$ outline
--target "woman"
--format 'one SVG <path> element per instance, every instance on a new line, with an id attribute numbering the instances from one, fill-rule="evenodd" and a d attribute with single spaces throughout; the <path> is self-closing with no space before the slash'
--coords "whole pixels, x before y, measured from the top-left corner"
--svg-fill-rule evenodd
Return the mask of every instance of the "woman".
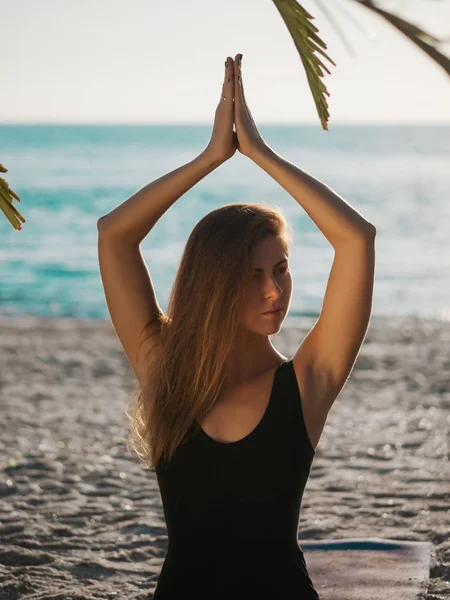
<path id="1" fill-rule="evenodd" d="M 239 57 L 227 60 L 221 100 L 217 108 L 211 142 L 197 159 L 144 187 L 98 222 L 100 270 L 112 323 L 139 382 L 132 412 L 131 446 L 145 464 L 156 469 L 170 543 L 154 595 L 154 599 L 207 598 L 310 600 L 319 598 L 310 577 L 297 538 L 300 505 L 316 448 L 330 408 L 350 374 L 368 327 L 373 293 L 375 228 L 326 185 L 281 158 L 262 140 L 245 101 Z M 167 317 L 160 308 L 139 245 L 165 211 L 192 186 L 235 153 L 236 148 L 275 178 L 303 207 L 336 250 L 320 316 L 290 361 L 275 349 L 269 337 L 278 332 L 291 304 L 292 279 L 289 269 L 290 226 L 280 211 L 263 205 L 232 204 L 217 208 L 202 218 L 188 238 L 169 301 Z"/>

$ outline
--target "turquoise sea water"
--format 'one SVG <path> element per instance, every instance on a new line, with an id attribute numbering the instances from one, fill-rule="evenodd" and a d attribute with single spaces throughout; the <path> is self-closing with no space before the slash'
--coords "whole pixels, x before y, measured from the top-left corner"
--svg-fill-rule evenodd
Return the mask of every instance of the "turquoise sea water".
<path id="1" fill-rule="evenodd" d="M 97 252 L 97 219 L 148 183 L 194 159 L 208 144 L 212 130 L 210 125 L 127 126 L 0 125 L 0 161 L 9 171 L 2 175 L 22 200 L 16 206 L 28 222 L 17 232 L 1 212 L 0 217 L 0 316 L 24 314 L 79 317 L 88 319 L 109 318 L 99 270 Z M 331 187 L 377 227 L 375 288 L 372 315 L 412 315 L 450 320 L 450 126 L 331 125 L 328 132 L 315 125 L 258 126 L 265 140 L 279 154 Z M 333 258 L 333 248 L 301 206 L 268 174 L 243 155 L 238 154 L 193 187 L 166 212 L 142 244 L 142 252 L 151 273 L 159 303 L 164 310 L 184 246 L 194 225 L 210 210 L 230 202 L 265 202 L 280 207 L 294 229 L 294 242 L 289 260 L 294 283 L 289 317 L 316 316 L 320 311 Z"/>

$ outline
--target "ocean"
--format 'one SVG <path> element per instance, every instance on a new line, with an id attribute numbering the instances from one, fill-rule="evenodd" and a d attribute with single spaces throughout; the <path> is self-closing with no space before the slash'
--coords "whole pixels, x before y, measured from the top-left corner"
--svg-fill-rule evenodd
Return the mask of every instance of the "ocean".
<path id="1" fill-rule="evenodd" d="M 0 161 L 9 171 L 2 175 L 22 200 L 15 205 L 27 221 L 17 232 L 0 211 L 1 254 L 0 259 L 0 317 L 23 315 L 70 317 L 85 319 L 109 319 L 97 257 L 97 220 L 145 185 L 195 158 L 208 144 L 213 127 L 205 125 L 0 125 Z M 328 185 L 376 226 L 376 267 L 372 316 L 413 316 L 450 320 L 450 125 L 331 125 L 327 133 L 318 125 L 258 125 L 265 140 L 277 153 Z M 224 204 L 236 202 L 267 203 L 279 207 L 295 230 L 290 256 L 293 290 L 288 319 L 319 316 L 335 250 L 301 206 L 269 175 L 249 159 L 238 153 L 192 188 L 165 213 L 141 245 L 162 309 L 166 310 L 170 291 L 186 240 L 194 226 L 206 213 Z"/>

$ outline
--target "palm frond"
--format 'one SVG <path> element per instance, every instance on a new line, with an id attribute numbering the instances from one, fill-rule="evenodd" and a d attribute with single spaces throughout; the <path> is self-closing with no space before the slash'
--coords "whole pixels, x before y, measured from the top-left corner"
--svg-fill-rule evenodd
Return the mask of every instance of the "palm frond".
<path id="1" fill-rule="evenodd" d="M 23 223 L 27 222 L 13 204 L 13 198 L 20 202 L 20 198 L 9 186 L 6 180 L 0 177 L 0 208 L 4 213 L 15 229 L 22 229 L 19 220 Z M 0 162 L 0 172 L 5 173 L 8 171 Z"/>
<path id="2" fill-rule="evenodd" d="M 443 68 L 446 73 L 450 76 L 450 59 L 437 49 L 437 45 L 443 43 L 448 40 L 440 39 L 433 35 L 425 31 L 416 25 L 407 21 L 399 16 L 374 4 L 372 0 L 351 0 L 378 14 L 390 23 L 435 61 L 439 65 Z"/>
<path id="3" fill-rule="evenodd" d="M 320 79 L 324 74 L 321 67 L 329 74 L 331 73 L 313 52 L 318 52 L 335 66 L 337 65 L 322 51 L 328 47 L 317 35 L 318 30 L 309 20 L 316 18 L 311 15 L 295 0 L 273 0 L 291 35 L 301 58 L 321 123 L 324 130 L 328 130 L 328 105 L 325 95 L 330 96 L 325 85 Z M 397 15 L 374 4 L 373 0 L 351 0 L 375 12 L 388 21 L 443 68 L 448 75 L 450 75 L 450 59 L 437 49 L 437 45 L 448 41 L 440 39 Z M 349 49 L 350 43 L 338 26 L 333 14 L 337 6 L 331 12 L 321 0 L 314 0 Z"/>
<path id="4" fill-rule="evenodd" d="M 327 49 L 326 45 L 317 34 L 318 30 L 310 21 L 315 18 L 294 0 L 273 0 L 291 35 L 301 58 L 321 123 L 324 130 L 328 130 L 328 121 L 329 117 L 328 104 L 325 95 L 330 96 L 324 83 L 320 78 L 324 75 L 322 69 L 331 75 L 329 70 L 318 57 L 315 52 L 322 54 L 332 65 L 337 66 L 333 61 L 322 49 Z"/>

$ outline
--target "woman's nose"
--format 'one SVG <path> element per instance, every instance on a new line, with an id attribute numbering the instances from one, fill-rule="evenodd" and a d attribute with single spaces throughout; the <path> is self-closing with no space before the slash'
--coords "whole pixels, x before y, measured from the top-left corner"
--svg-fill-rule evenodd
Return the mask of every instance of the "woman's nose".
<path id="1" fill-rule="evenodd" d="M 265 293 L 277 294 L 281 295 L 282 291 L 282 287 L 277 282 L 275 277 L 270 277 L 264 285 Z"/>

